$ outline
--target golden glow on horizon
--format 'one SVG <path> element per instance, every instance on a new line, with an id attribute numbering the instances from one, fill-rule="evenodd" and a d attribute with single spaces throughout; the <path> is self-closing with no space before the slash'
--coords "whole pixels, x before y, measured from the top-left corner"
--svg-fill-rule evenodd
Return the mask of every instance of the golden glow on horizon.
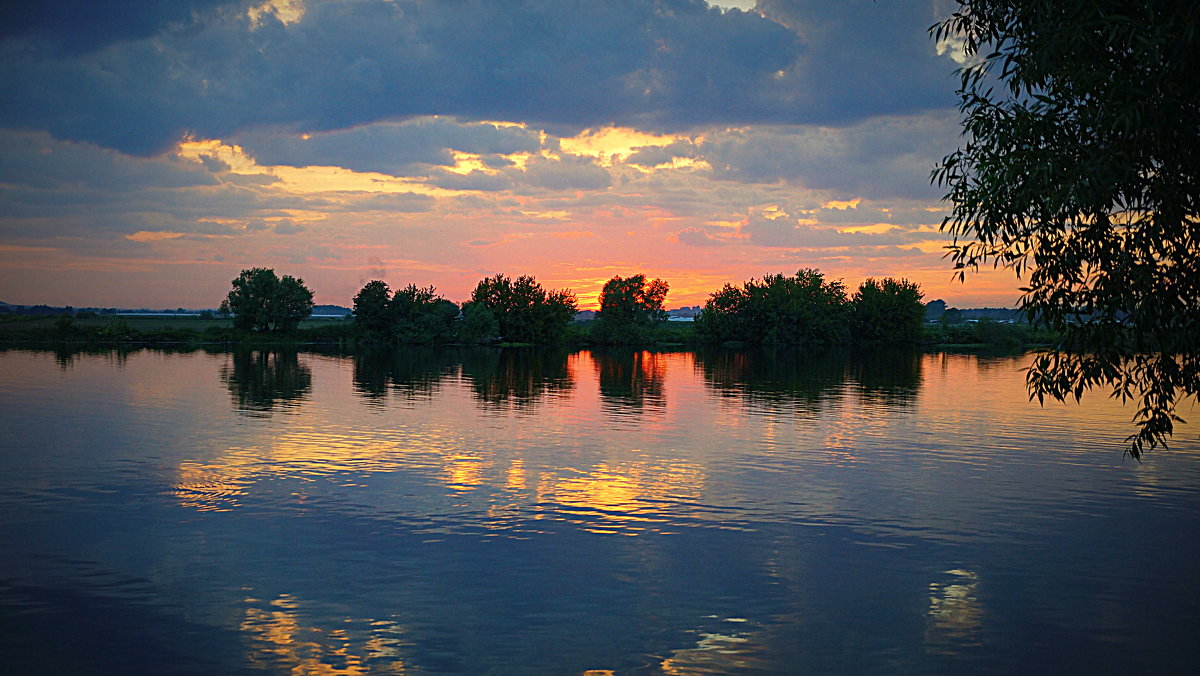
<path id="1" fill-rule="evenodd" d="M 194 217 L 192 223 L 136 226 L 111 237 L 143 246 L 136 261 L 104 258 L 103 248 L 75 254 L 69 237 L 60 245 L 31 249 L 27 261 L 16 243 L 0 247 L 0 262 L 11 270 L 145 271 L 176 264 L 232 267 L 237 264 L 301 265 L 320 302 L 347 304 L 359 279 L 398 274 L 414 282 L 433 284 L 454 301 L 467 297 L 476 273 L 530 274 L 558 289 L 554 279 L 582 279 L 565 285 L 581 293 L 581 307 L 588 309 L 600 287 L 586 288 L 592 276 L 578 273 L 611 261 L 612 274 L 660 276 L 672 285 L 667 307 L 701 304 L 724 284 L 814 266 L 837 280 L 901 275 L 922 285 L 927 298 L 945 298 L 956 306 L 1011 305 L 1018 282 L 1010 274 L 976 275 L 964 286 L 953 285 L 936 224 L 894 224 L 896 229 L 872 220 L 892 217 L 884 206 L 857 199 L 820 201 L 818 192 L 804 197 L 803 205 L 822 204 L 821 208 L 803 209 L 775 187 L 738 206 L 703 205 L 658 206 L 654 194 L 661 184 L 686 196 L 710 179 L 688 170 L 703 167 L 703 161 L 677 157 L 654 168 L 621 164 L 639 147 L 661 147 L 682 139 L 695 143 L 700 137 L 649 134 L 608 126 L 561 140 L 541 132 L 545 149 L 506 156 L 512 166 L 488 168 L 485 156 L 453 150 L 453 168 L 425 167 L 420 174 L 513 176 L 555 156 L 577 153 L 608 166 L 615 183 L 600 190 L 545 189 L 519 180 L 499 190 L 438 188 L 428 175 L 395 176 L 330 166 L 291 167 L 259 164 L 245 147 L 217 139 L 188 138 L 178 145 L 175 157 L 204 166 L 220 183 L 196 188 L 204 198 L 234 194 L 246 204 L 243 216 Z M 888 234 L 895 244 L 871 247 L 869 240 L 794 248 L 762 246 L 743 229 L 757 218 L 845 233 Z M 863 218 L 841 217 L 842 223 L 827 223 L 821 209 L 861 210 Z M 940 213 L 944 208 L 913 205 L 898 213 Z M 145 284 L 173 298 L 181 295 L 179 288 Z M 286 219 L 305 228 L 273 229 Z M 209 302 L 176 298 L 169 306 Z M 515 122 L 473 123 L 524 128 Z M 114 282 L 108 294 L 131 291 Z M 400 195 L 396 200 L 374 199 L 382 194 Z"/>
<path id="2" fill-rule="evenodd" d="M 552 220 L 561 221 L 570 220 L 573 216 L 572 212 L 565 210 L 531 211 L 522 210 L 519 213 L 523 216 L 541 220 Z"/>
<path id="3" fill-rule="evenodd" d="M 176 152 L 179 157 L 201 163 L 202 159 L 206 157 L 219 161 L 228 166 L 230 172 L 238 174 L 263 174 L 270 173 L 257 164 L 253 158 L 239 145 L 230 145 L 216 139 L 200 139 L 188 138 L 180 142 Z"/>
<path id="4" fill-rule="evenodd" d="M 513 163 L 513 166 L 518 170 L 525 171 L 529 161 L 535 154 L 528 152 L 521 152 L 501 156 Z"/>
<path id="5" fill-rule="evenodd" d="M 757 209 L 757 213 L 766 218 L 772 220 L 777 220 L 789 217 L 789 214 L 776 204 L 768 204 Z"/>

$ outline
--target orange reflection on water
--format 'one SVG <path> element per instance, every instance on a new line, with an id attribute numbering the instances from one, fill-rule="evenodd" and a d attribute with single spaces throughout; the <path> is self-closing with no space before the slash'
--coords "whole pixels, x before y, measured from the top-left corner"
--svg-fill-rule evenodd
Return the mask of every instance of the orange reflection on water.
<path id="1" fill-rule="evenodd" d="M 481 483 L 479 463 L 455 451 L 457 440 L 432 434 L 410 435 L 400 444 L 342 430 L 303 428 L 274 438 L 266 448 L 234 448 L 210 462 L 187 461 L 180 464 L 173 490 L 182 505 L 203 511 L 225 511 L 236 507 L 250 485 L 259 480 L 284 477 L 312 480 L 316 477 L 344 474 L 394 471 L 403 467 L 444 465 L 448 484 L 459 489 Z"/>
<path id="2" fill-rule="evenodd" d="M 537 487 L 538 501 L 555 503 L 564 507 L 560 512 L 569 519 L 581 519 L 585 531 L 594 533 L 636 535 L 647 530 L 658 530 L 645 524 L 662 522 L 664 509 L 674 505 L 690 505 L 699 500 L 706 477 L 705 471 L 698 465 L 677 461 L 666 464 L 654 464 L 644 461 L 633 461 L 614 465 L 601 463 L 585 473 L 574 476 L 564 477 L 548 474 L 540 477 Z"/>
<path id="3" fill-rule="evenodd" d="M 526 484 L 524 462 L 522 459 L 518 458 L 513 460 L 506 475 L 505 488 L 512 491 L 526 490 Z"/>
<path id="4" fill-rule="evenodd" d="M 238 506 L 238 499 L 246 493 L 246 488 L 253 480 L 255 472 L 250 467 L 254 461 L 252 457 L 247 457 L 244 451 L 237 449 L 218 464 L 204 464 L 188 461 L 181 463 L 172 492 L 182 505 L 200 511 L 228 511 Z"/>
<path id="5" fill-rule="evenodd" d="M 471 490 L 484 484 L 485 479 L 483 473 L 485 466 L 484 459 L 476 455 L 460 454 L 453 454 L 443 458 L 446 465 L 445 483 L 452 489 L 459 491 Z"/>

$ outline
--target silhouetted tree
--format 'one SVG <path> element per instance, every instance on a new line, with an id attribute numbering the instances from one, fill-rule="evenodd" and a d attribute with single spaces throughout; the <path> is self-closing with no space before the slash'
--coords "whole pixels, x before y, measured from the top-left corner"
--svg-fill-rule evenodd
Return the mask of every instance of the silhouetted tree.
<path id="1" fill-rule="evenodd" d="M 369 337 L 382 338 L 388 334 L 391 326 L 391 318 L 388 307 L 391 300 L 391 290 L 385 282 L 378 280 L 372 280 L 365 285 L 355 296 L 353 300 L 353 310 L 356 325 L 363 334 Z"/>
<path id="2" fill-rule="evenodd" d="M 472 294 L 471 302 L 480 304 L 492 312 L 497 321 L 502 339 L 509 342 L 552 343 L 561 340 L 576 311 L 576 299 L 569 290 L 546 291 L 532 276 L 522 276 L 513 280 L 501 274 L 480 280 Z"/>
<path id="3" fill-rule="evenodd" d="M 626 278 L 615 276 L 604 285 L 600 295 L 600 308 L 591 334 L 594 341 L 601 343 L 630 344 L 647 342 L 651 338 L 653 329 L 667 319 L 664 303 L 669 287 L 666 281 L 658 279 L 648 282 L 642 273 Z"/>
<path id="4" fill-rule="evenodd" d="M 265 268 L 251 268 L 243 271 L 232 283 L 233 288 L 221 305 L 221 313 L 234 315 L 234 326 L 242 330 L 284 332 L 294 330 L 299 322 L 311 315 L 313 304 L 313 294 L 303 283 L 302 279 L 286 276 L 278 278 L 273 270 Z"/>
<path id="5" fill-rule="evenodd" d="M 763 276 L 762 280 L 750 279 L 740 288 L 729 285 L 711 295 L 696 323 L 697 333 L 708 342 L 738 341 L 742 342 L 819 348 L 845 344 L 849 339 L 848 316 L 848 302 L 843 284 L 837 281 L 825 281 L 823 274 L 815 269 L 801 269 L 793 277 L 780 274 Z"/>
<path id="6" fill-rule="evenodd" d="M 476 302 L 466 302 L 462 308 L 462 317 L 459 327 L 458 341 L 462 343 L 473 344 L 490 343 L 498 341 L 500 337 L 500 327 L 493 312 L 484 304 Z"/>
<path id="7" fill-rule="evenodd" d="M 868 279 L 861 284 L 851 301 L 851 334 L 856 344 L 867 347 L 914 345 L 921 339 L 926 308 L 921 303 L 922 294 L 917 284 L 904 280 L 886 278 L 880 281 Z"/>
<path id="8" fill-rule="evenodd" d="M 407 344 L 442 344 L 451 342 L 455 339 L 459 314 L 458 306 L 437 294 L 433 286 L 421 287 L 411 284 L 391 295 L 388 285 L 382 281 L 374 280 L 366 284 L 354 298 L 355 322 L 361 334 L 369 340 L 379 340 Z"/>
<path id="9" fill-rule="evenodd" d="M 421 287 L 412 284 L 395 292 L 387 310 L 391 319 L 391 335 L 396 342 L 411 344 L 423 344 L 446 343 L 453 341 L 459 313 L 458 306 L 437 294 L 433 286 Z"/>

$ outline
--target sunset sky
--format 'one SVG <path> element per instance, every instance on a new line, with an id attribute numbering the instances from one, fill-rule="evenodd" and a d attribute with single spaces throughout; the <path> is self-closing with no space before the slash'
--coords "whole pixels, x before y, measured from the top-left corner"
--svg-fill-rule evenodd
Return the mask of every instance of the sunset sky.
<path id="1" fill-rule="evenodd" d="M 955 71 L 963 57 L 952 44 L 934 44 L 926 29 L 951 11 L 950 2 L 930 0 L 252 0 L 61 0 L 51 3 L 4 3 L 0 18 L 0 301 L 17 304 L 141 307 L 216 307 L 241 269 L 260 265 L 304 278 L 319 302 L 346 305 L 367 280 L 431 285 L 450 300 L 463 301 L 483 276 L 532 274 L 547 287 L 573 289 L 583 308 L 592 307 L 605 280 L 641 272 L 670 282 L 667 306 L 697 305 L 726 283 L 814 266 L 853 288 L 865 277 L 898 276 L 920 282 L 927 296 L 958 306 L 1010 306 L 1020 285 L 1010 273 L 987 273 L 953 283 L 938 226 L 947 209 L 929 180 L 932 165 L 960 143 Z"/>

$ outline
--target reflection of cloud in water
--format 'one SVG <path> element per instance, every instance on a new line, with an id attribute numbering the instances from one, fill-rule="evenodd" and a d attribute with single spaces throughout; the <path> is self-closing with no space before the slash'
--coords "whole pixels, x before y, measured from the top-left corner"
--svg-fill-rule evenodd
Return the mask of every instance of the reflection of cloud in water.
<path id="1" fill-rule="evenodd" d="M 705 673 L 727 673 L 745 670 L 756 671 L 768 670 L 764 646 L 753 640 L 755 632 L 737 629 L 746 629 L 746 621 L 740 618 L 730 618 L 725 621 L 730 626 L 720 632 L 697 631 L 698 638 L 694 646 L 673 651 L 670 657 L 662 661 L 660 668 L 663 674 L 678 675 Z"/>
<path id="2" fill-rule="evenodd" d="M 484 459 L 478 455 L 455 454 L 443 458 L 446 466 L 445 484 L 452 489 L 461 491 L 475 488 L 484 484 L 485 478 L 483 474 L 484 466 Z"/>
<path id="3" fill-rule="evenodd" d="M 954 569 L 945 572 L 951 577 L 948 581 L 930 583 L 930 605 L 927 616 L 925 640 L 927 652 L 936 653 L 953 653 L 957 647 L 975 646 L 980 644 L 980 634 L 984 612 L 978 596 L 979 577 L 977 573 L 968 570 Z"/>
<path id="4" fill-rule="evenodd" d="M 238 506 L 240 498 L 245 495 L 247 487 L 253 482 L 255 471 L 250 467 L 257 461 L 252 455 L 248 457 L 243 449 L 235 449 L 218 463 L 204 464 L 188 461 L 182 462 L 178 470 L 178 477 L 173 487 L 173 493 L 183 506 L 202 511 L 228 511 Z"/>
<path id="5" fill-rule="evenodd" d="M 368 674 L 402 674 L 407 672 L 401 649 L 405 646 L 401 628 L 390 622 L 345 620 L 341 627 L 322 628 L 303 624 L 300 605 L 294 597 L 284 594 L 267 604 L 252 598 L 245 599 L 247 606 L 239 629 L 247 635 L 249 646 L 249 661 L 252 666 L 278 672 L 285 670 L 298 676 L 358 676 Z"/>

